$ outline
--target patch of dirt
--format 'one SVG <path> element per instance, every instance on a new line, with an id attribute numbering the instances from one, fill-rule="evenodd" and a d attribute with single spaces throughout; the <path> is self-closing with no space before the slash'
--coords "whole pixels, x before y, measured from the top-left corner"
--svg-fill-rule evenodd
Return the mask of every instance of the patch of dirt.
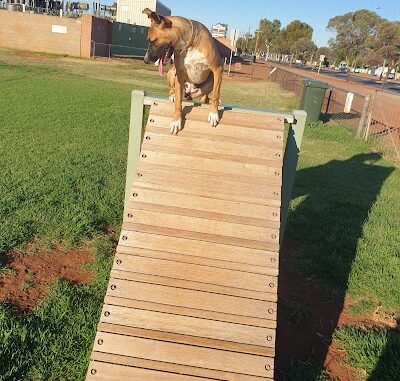
<path id="1" fill-rule="evenodd" d="M 58 248 L 51 251 L 44 251 L 37 253 L 30 253 L 19 251 L 8 253 L 2 261 L 4 266 L 8 268 L 7 272 L 0 273 L 0 302 L 8 302 L 17 310 L 23 312 L 30 310 L 42 302 L 47 294 L 49 284 L 58 279 L 66 279 L 78 284 L 86 284 L 91 282 L 93 278 L 93 272 L 81 269 L 83 265 L 91 263 L 93 259 L 91 252 L 84 250 L 69 250 Z"/>
<path id="2" fill-rule="evenodd" d="M 329 346 L 326 358 L 324 363 L 324 367 L 328 372 L 330 377 L 335 380 L 342 381 L 362 381 L 364 378 L 358 371 L 350 366 L 345 364 L 347 357 L 347 352 L 343 349 L 339 347 L 336 343 L 333 343 Z"/>
<path id="3" fill-rule="evenodd" d="M 344 300 L 344 296 L 335 294 L 330 290 L 317 283 L 315 279 L 290 270 L 289 266 L 290 258 L 295 252 L 295 245 L 286 244 L 282 249 L 280 267 L 277 340 L 277 349 L 276 366 L 278 374 L 285 374 L 293 358 L 303 362 L 311 362 L 315 368 L 326 370 L 332 379 L 340 381 L 358 381 L 364 379 L 356 369 L 344 364 L 347 354 L 345 350 L 340 348 L 332 340 L 332 336 L 336 328 L 342 326 L 351 326 L 355 325 L 394 328 L 398 327 L 394 316 L 384 315 L 378 308 L 372 315 L 351 315 L 348 310 L 352 303 Z"/>

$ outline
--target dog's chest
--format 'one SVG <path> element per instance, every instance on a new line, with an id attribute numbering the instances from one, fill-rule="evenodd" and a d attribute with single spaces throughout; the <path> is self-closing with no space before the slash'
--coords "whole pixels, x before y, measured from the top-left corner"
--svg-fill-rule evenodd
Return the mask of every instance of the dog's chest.
<path id="1" fill-rule="evenodd" d="M 210 70 L 208 62 L 205 57 L 203 53 L 198 50 L 194 48 L 189 48 L 183 62 L 184 67 L 185 67 L 188 78 L 191 82 L 195 84 L 199 84 L 205 81 L 209 74 Z"/>

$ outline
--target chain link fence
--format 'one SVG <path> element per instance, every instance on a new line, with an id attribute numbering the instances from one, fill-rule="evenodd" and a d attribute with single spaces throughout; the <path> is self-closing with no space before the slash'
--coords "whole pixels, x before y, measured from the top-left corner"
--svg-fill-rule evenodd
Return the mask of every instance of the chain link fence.
<path id="1" fill-rule="evenodd" d="M 366 140 L 370 142 L 375 151 L 381 152 L 389 160 L 400 166 L 400 96 L 384 91 L 376 91 L 371 97 L 368 109 L 368 114 L 367 121 L 363 135 Z"/>
<path id="2" fill-rule="evenodd" d="M 377 90 L 371 95 L 364 95 L 353 93 L 341 88 L 330 86 L 325 93 L 321 111 L 323 121 L 332 121 L 337 122 L 349 129 L 359 138 L 362 138 L 370 142 L 373 149 L 395 164 L 400 166 L 400 96 L 386 91 Z M 300 96 L 303 90 L 303 82 L 306 77 L 268 64 L 269 68 L 269 79 L 280 84 L 286 90 L 291 91 Z"/>
<path id="3" fill-rule="evenodd" d="M 96 57 L 109 57 L 107 58 L 116 57 L 142 58 L 146 55 L 147 48 L 143 48 L 128 46 L 119 45 L 103 43 L 92 41 L 91 46 L 91 57 L 95 58 Z"/>

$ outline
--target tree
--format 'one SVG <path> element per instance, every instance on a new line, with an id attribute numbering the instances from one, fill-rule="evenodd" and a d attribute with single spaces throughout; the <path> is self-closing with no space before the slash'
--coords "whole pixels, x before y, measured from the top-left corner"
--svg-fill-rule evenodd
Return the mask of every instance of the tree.
<path id="1" fill-rule="evenodd" d="M 378 26 L 384 20 L 374 12 L 364 9 L 354 12 L 350 12 L 343 15 L 334 17 L 330 19 L 328 24 L 327 29 L 336 33 L 335 38 L 330 40 L 330 47 L 334 50 L 341 51 L 344 53 L 347 65 L 352 66 L 356 60 L 366 56 L 368 51 L 368 47 L 377 35 Z"/>
<path id="2" fill-rule="evenodd" d="M 366 60 L 368 64 L 375 65 L 382 64 L 384 60 L 387 60 L 388 66 L 393 67 L 399 65 L 400 55 L 400 22 L 383 21 L 378 27 L 376 36 L 369 47 L 369 53 Z"/>
<path id="3" fill-rule="evenodd" d="M 309 24 L 302 22 L 298 20 L 294 20 L 284 28 L 280 31 L 279 35 L 275 39 L 275 52 L 283 54 L 289 54 L 292 52 L 292 48 L 293 44 L 302 38 L 304 38 L 311 41 L 313 32 L 312 28 Z"/>
<path id="4" fill-rule="evenodd" d="M 314 42 L 305 37 L 303 37 L 294 42 L 294 43 L 291 48 L 291 52 L 295 55 L 294 56 L 295 59 L 299 58 L 302 62 L 309 58 L 317 51 L 317 47 Z"/>
<path id="5" fill-rule="evenodd" d="M 260 20 L 259 25 L 258 32 L 258 38 L 257 51 L 265 51 L 268 45 L 272 46 L 274 43 L 274 41 L 279 34 L 281 28 L 281 24 L 280 20 L 275 19 L 271 21 L 265 18 Z"/>

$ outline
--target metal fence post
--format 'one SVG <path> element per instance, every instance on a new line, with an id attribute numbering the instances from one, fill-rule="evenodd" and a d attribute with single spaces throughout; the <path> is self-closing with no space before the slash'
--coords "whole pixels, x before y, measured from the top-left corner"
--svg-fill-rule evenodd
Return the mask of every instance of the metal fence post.
<path id="1" fill-rule="evenodd" d="M 370 95 L 365 96 L 365 100 L 362 111 L 360 119 L 356 136 L 356 138 L 360 138 L 364 135 L 366 127 L 367 118 L 369 109 L 370 99 Z"/>
<path id="2" fill-rule="evenodd" d="M 280 242 L 282 244 L 288 213 L 290 203 L 292 195 L 292 191 L 298 162 L 307 115 L 306 111 L 300 110 L 294 110 L 293 113 L 295 119 L 295 123 L 290 126 L 286 144 L 283 162 L 282 185 L 281 208 L 281 219 Z"/>
<path id="3" fill-rule="evenodd" d="M 144 102 L 145 92 L 141 90 L 134 90 L 132 92 L 130 116 L 129 136 L 127 165 L 126 182 L 125 190 L 124 213 L 124 220 L 129 201 L 131 189 L 136 169 L 138 164 L 140 153 L 142 138 L 144 106 Z"/>

